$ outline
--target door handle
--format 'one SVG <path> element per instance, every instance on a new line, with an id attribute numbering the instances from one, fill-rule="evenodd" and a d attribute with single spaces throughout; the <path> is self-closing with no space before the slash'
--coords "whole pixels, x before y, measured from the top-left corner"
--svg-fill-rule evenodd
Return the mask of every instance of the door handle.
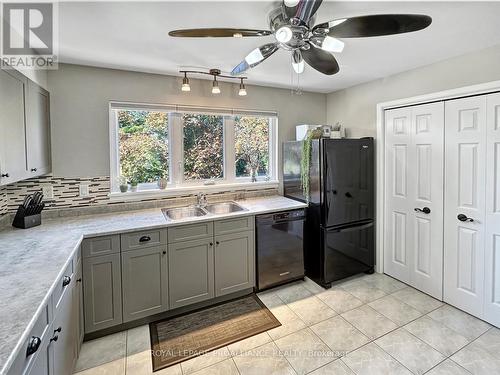
<path id="1" fill-rule="evenodd" d="M 470 218 L 463 214 L 459 214 L 457 217 L 458 220 L 464 222 L 474 222 L 474 219 Z"/>
<path id="2" fill-rule="evenodd" d="M 414 211 L 417 212 L 421 212 L 426 214 L 430 214 L 431 213 L 431 209 L 429 207 L 425 207 L 421 209 L 419 208 L 414 208 Z"/>

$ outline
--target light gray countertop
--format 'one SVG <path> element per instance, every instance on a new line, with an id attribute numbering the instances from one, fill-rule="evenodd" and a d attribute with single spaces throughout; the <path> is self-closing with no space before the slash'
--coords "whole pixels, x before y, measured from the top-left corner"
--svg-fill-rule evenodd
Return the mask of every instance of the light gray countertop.
<path id="1" fill-rule="evenodd" d="M 167 221 L 159 208 L 106 214 L 61 218 L 44 221 L 41 226 L 25 230 L 10 227 L 0 230 L 0 367 L 0 374 L 6 373 L 30 331 L 38 312 L 49 299 L 55 284 L 83 238 L 145 229 L 160 228 L 200 221 L 208 221 L 237 216 L 246 216 L 306 207 L 306 204 L 279 196 L 273 196 L 236 201 L 247 210 L 223 215 L 212 215 L 172 221 Z"/>

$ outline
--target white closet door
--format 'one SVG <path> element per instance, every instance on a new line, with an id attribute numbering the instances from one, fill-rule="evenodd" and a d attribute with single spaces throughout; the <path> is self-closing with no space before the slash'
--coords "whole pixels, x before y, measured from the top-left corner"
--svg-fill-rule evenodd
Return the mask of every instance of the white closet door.
<path id="1" fill-rule="evenodd" d="M 491 323 L 500 326 L 500 93 L 488 95 L 487 100 L 487 149 L 486 153 L 487 157 L 486 196 L 486 230 L 485 253 L 485 285 L 484 318 Z"/>
<path id="2" fill-rule="evenodd" d="M 439 299 L 443 298 L 443 199 L 444 163 L 443 159 L 444 147 L 444 102 L 439 102 L 412 107 L 412 139 L 410 151 L 409 166 L 411 177 L 412 175 L 410 193 L 412 212 L 410 212 L 412 226 L 411 230 L 413 234 L 412 257 L 410 272 L 410 284 L 416 288 Z"/>
<path id="3" fill-rule="evenodd" d="M 413 286 L 437 298 L 442 299 L 443 227 L 443 170 L 444 104 L 440 102 L 386 111 L 386 182 L 385 196 L 386 197 L 384 271 L 388 274 Z"/>
<path id="4" fill-rule="evenodd" d="M 478 96 L 447 101 L 445 107 L 446 138 L 445 155 L 445 216 L 444 269 L 444 295 L 445 301 L 476 316 L 482 316 L 484 295 L 484 261 L 485 229 L 486 135 L 486 96 Z"/>
<path id="5" fill-rule="evenodd" d="M 409 283 L 410 279 L 409 275 L 411 254 L 411 226 L 409 214 L 411 208 L 410 193 L 411 183 L 408 169 L 409 159 L 409 150 L 411 143 L 411 107 L 389 110 L 385 112 L 386 125 L 385 154 L 385 226 L 384 272 L 404 282 Z"/>

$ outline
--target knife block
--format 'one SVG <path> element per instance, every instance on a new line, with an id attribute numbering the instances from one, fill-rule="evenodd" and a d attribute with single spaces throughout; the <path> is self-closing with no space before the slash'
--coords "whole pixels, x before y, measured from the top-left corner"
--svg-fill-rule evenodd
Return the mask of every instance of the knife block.
<path id="1" fill-rule="evenodd" d="M 17 228 L 26 229 L 41 225 L 41 213 L 30 215 L 26 215 L 26 211 L 23 205 L 19 206 L 13 221 L 12 225 Z"/>

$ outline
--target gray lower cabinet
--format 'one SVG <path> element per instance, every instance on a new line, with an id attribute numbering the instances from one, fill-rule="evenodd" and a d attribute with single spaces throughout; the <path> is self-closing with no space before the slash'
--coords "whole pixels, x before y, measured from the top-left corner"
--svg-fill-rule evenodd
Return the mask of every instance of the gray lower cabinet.
<path id="1" fill-rule="evenodd" d="M 120 258 L 120 253 L 108 255 L 91 257 L 83 259 L 83 277 L 85 328 L 85 333 L 89 333 L 117 325 L 122 323 L 121 273 Z"/>
<path id="2" fill-rule="evenodd" d="M 81 261 L 77 265 L 75 269 L 75 284 L 73 290 L 73 311 L 76 330 L 76 355 L 78 356 L 83 339 L 84 335 L 84 327 L 83 294 L 82 265 Z"/>
<path id="3" fill-rule="evenodd" d="M 53 373 L 60 375 L 71 375 L 76 361 L 77 352 L 76 345 L 77 347 L 76 329 L 77 323 L 73 305 L 74 280 L 71 280 L 71 283 L 67 286 L 61 299 L 57 310 L 54 315 L 52 344 L 53 348 Z"/>
<path id="4" fill-rule="evenodd" d="M 168 267 L 170 299 L 170 308 L 172 309 L 207 300 L 214 297 L 214 254 L 213 237 L 205 239 L 172 243 L 168 245 L 169 267 Z"/>
<path id="5" fill-rule="evenodd" d="M 168 278 L 167 245 L 153 247 L 123 252 L 121 254 L 122 278 L 123 310 L 123 321 L 127 322 L 162 312 L 168 310 Z"/>
<path id="6" fill-rule="evenodd" d="M 53 363 L 53 342 L 49 339 L 53 336 L 44 338 L 41 343 L 41 344 L 37 351 L 37 356 L 31 364 L 25 373 L 27 375 L 51 375 L 55 374 L 52 367 Z M 48 326 L 51 334 L 53 331 L 53 325 Z"/>
<path id="7" fill-rule="evenodd" d="M 224 235 L 217 235 L 215 238 L 216 242 L 215 251 L 215 296 L 217 297 L 253 287 L 255 283 L 254 236 L 254 231 L 246 231 L 244 232 L 235 233 Z"/>

